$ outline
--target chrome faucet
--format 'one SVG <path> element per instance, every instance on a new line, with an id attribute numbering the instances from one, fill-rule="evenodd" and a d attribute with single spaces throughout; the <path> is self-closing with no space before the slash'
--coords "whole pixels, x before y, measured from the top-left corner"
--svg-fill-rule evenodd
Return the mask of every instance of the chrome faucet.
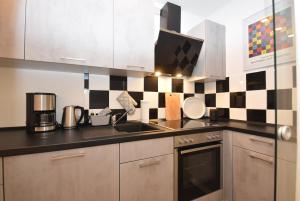
<path id="1" fill-rule="evenodd" d="M 130 110 L 127 111 L 121 115 L 122 116 L 118 119 L 117 120 L 117 115 L 120 115 L 121 113 L 114 114 L 111 118 L 112 125 L 113 127 L 117 125 L 124 116 L 125 118 L 125 114 L 126 115 L 130 112 L 132 111 Z"/>

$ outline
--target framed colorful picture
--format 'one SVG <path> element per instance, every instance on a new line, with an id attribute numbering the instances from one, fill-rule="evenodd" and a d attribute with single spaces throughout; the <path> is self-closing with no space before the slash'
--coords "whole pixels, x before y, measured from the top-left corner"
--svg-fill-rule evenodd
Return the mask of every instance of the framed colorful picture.
<path id="1" fill-rule="evenodd" d="M 258 68 L 266 67 L 274 65 L 274 51 L 275 47 L 273 26 L 274 28 L 272 9 L 272 7 L 269 7 L 249 17 L 243 21 L 244 37 L 244 70 L 250 70 Z M 276 44 L 277 64 L 287 63 L 295 61 L 295 38 L 293 26 L 294 20 L 292 17 L 293 15 L 293 10 L 290 4 L 284 3 L 277 3 L 276 6 L 275 24 L 276 36 Z"/>

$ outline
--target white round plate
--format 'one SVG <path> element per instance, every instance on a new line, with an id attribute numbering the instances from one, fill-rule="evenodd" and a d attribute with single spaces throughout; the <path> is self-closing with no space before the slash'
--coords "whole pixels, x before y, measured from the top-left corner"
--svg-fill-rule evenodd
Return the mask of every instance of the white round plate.
<path id="1" fill-rule="evenodd" d="M 204 103 L 200 98 L 196 97 L 190 97 L 186 99 L 185 99 L 183 103 L 183 111 L 186 116 L 191 119 L 198 119 L 202 117 L 205 113 L 206 107 Z"/>

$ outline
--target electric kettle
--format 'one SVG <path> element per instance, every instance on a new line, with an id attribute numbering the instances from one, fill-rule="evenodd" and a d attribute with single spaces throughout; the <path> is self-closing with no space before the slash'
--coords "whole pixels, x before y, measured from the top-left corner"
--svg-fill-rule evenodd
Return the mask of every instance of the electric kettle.
<path id="1" fill-rule="evenodd" d="M 79 106 L 67 106 L 63 108 L 62 125 L 64 129 L 69 129 L 76 128 L 79 124 L 83 118 L 84 116 L 84 108 Z M 77 111 L 80 110 L 80 115 L 78 118 Z"/>

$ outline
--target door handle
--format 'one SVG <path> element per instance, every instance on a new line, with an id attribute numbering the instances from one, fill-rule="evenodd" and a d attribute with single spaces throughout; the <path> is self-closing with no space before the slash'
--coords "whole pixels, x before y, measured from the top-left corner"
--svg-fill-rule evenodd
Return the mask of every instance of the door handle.
<path id="1" fill-rule="evenodd" d="M 291 139 L 292 135 L 292 131 L 291 127 L 287 126 L 280 126 L 278 129 L 278 139 L 285 141 L 289 141 Z"/>
<path id="2" fill-rule="evenodd" d="M 155 165 L 159 165 L 160 164 L 160 160 L 158 159 L 153 159 L 153 160 L 146 162 L 140 163 L 139 166 L 141 168 L 147 167 Z"/>
<path id="3" fill-rule="evenodd" d="M 253 154 L 249 154 L 250 157 L 256 159 L 266 162 L 270 164 L 273 164 L 275 162 L 271 159 L 268 159 L 257 155 L 252 153 Z"/>
<path id="4" fill-rule="evenodd" d="M 62 155 L 57 155 L 52 157 L 51 159 L 52 161 L 56 161 L 60 160 L 74 158 L 83 157 L 87 154 L 84 152 L 79 152 L 78 154 Z"/>
<path id="5" fill-rule="evenodd" d="M 127 65 L 126 68 L 130 70 L 130 69 L 135 70 L 143 70 L 146 68 L 143 66 L 131 65 Z"/>
<path id="6" fill-rule="evenodd" d="M 251 141 L 256 142 L 264 143 L 270 145 L 270 146 L 274 144 L 273 142 L 269 141 L 262 140 L 255 138 L 250 138 Z"/>
<path id="7" fill-rule="evenodd" d="M 87 60 L 82 58 L 78 58 L 66 57 L 62 57 L 59 59 L 64 60 L 68 60 L 73 61 L 71 60 L 81 62 L 86 62 Z"/>

